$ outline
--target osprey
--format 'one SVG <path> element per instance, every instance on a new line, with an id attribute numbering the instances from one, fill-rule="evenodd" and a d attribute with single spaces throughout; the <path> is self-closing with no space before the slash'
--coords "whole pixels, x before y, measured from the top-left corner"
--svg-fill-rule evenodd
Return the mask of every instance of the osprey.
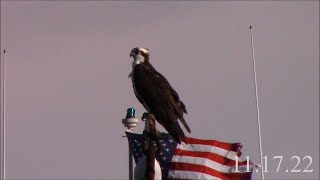
<path id="1" fill-rule="evenodd" d="M 191 131 L 184 118 L 182 113 L 187 113 L 186 108 L 184 104 L 179 98 L 178 94 L 171 86 L 165 77 L 158 72 L 149 62 L 149 50 L 146 48 L 137 48 L 132 49 L 129 57 L 133 57 L 132 67 L 132 71 L 129 76 L 132 80 L 134 92 L 136 96 L 139 101 L 149 113 L 154 115 L 156 120 L 160 123 L 177 142 L 181 143 L 182 141 L 184 142 L 186 137 L 178 122 L 178 118 L 190 134 Z"/>

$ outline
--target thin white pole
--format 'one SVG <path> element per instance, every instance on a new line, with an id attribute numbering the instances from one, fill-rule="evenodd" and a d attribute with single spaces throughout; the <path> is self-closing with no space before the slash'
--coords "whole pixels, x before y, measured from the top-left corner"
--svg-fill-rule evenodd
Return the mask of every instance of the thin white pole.
<path id="1" fill-rule="evenodd" d="M 128 162 L 129 166 L 128 164 L 129 172 L 128 170 L 129 174 L 128 173 L 129 177 L 128 180 L 133 180 L 133 157 L 131 148 L 129 142 L 128 143 Z M 125 131 L 132 133 L 132 130 L 128 129 L 128 130 Z M 125 137 L 127 136 L 123 136 L 121 137 Z"/>
<path id="2" fill-rule="evenodd" d="M 128 142 L 129 154 L 129 180 L 133 180 L 133 164 L 132 151 L 129 143 Z"/>
<path id="3" fill-rule="evenodd" d="M 0 155 L 0 179 L 4 179 L 3 175 L 4 169 L 4 164 L 3 160 L 4 154 L 3 149 L 4 151 L 3 145 L 4 147 L 4 142 L 3 129 L 4 131 L 3 124 L 4 124 L 3 117 L 3 85 L 3 64 L 2 51 L 1 53 L 0 63 L 1 69 L 0 68 L 1 75 L 0 73 L 1 78 L 0 87 L 1 87 L 0 94 L 0 100 L 1 98 L 0 107 L 1 107 L 0 112 L 0 133 L 1 131 L 0 138 L 1 136 L 0 143 L 1 143 L 0 146 L 1 147 L 0 150 L 1 154 Z"/>
<path id="4" fill-rule="evenodd" d="M 6 153 L 5 152 L 6 149 L 5 144 L 6 146 L 5 139 L 6 141 L 5 134 L 5 104 L 6 106 L 5 99 L 5 73 L 5 57 L 6 51 L 4 48 L 3 53 L 1 52 L 2 48 L 0 48 L 0 66 L 1 64 L 0 71 L 1 71 L 0 74 L 1 78 L 0 79 L 0 96 L 1 100 L 0 105 L 1 110 L 0 111 L 0 137 L 0 143 L 1 147 L 0 149 L 1 153 L 0 158 L 0 179 L 5 180 L 5 172 L 6 172 L 5 168 L 6 164 L 5 162 L 6 156 L 5 158 Z M 4 45 L 4 30 L 2 27 L 0 31 L 1 40 L 0 44 Z M 1 13 L 2 7 L 2 1 L 0 1 L 0 15 L 2 20 L 2 11 Z M 2 58 L 1 55 L 1 53 L 2 54 Z"/>
<path id="5" fill-rule="evenodd" d="M 258 94 L 257 79 L 256 65 L 255 54 L 254 43 L 253 34 L 253 30 L 251 25 L 250 27 L 251 40 L 252 54 L 253 63 L 254 79 L 255 92 L 256 104 L 257 117 L 258 129 L 259 143 L 260 157 L 260 161 L 262 169 L 261 172 L 261 176 L 262 180 L 264 180 L 264 176 L 263 157 L 262 145 L 261 130 L 261 122 L 260 117 L 259 100 Z"/>
<path id="6" fill-rule="evenodd" d="M 132 151 L 128 140 L 128 159 L 129 157 L 128 161 L 129 175 L 128 173 L 129 177 L 128 180 L 133 180 L 133 158 Z M 132 133 L 133 129 L 133 128 L 131 129 L 127 128 L 129 129 L 125 131 Z"/>
<path id="7" fill-rule="evenodd" d="M 140 121 L 136 118 L 135 117 L 135 109 L 133 108 L 128 108 L 126 118 L 122 119 L 122 122 L 127 129 L 126 132 L 128 132 L 132 133 L 134 127 L 136 127 L 139 122 Z M 132 151 L 130 147 L 129 140 L 128 143 L 128 153 L 129 157 L 128 161 L 129 165 L 129 180 L 133 180 L 133 164 Z"/>
<path id="8" fill-rule="evenodd" d="M 1 174 L 0 179 L 5 179 L 5 164 L 6 166 L 5 159 L 6 159 L 5 154 L 6 154 L 5 151 L 5 130 L 5 55 L 6 51 L 4 49 L 3 52 L 1 60 L 1 164 Z"/>

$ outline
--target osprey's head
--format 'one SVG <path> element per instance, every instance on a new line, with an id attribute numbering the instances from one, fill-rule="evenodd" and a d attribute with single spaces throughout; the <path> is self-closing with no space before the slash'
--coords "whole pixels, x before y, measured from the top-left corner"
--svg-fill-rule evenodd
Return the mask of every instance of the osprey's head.
<path id="1" fill-rule="evenodd" d="M 147 48 L 143 48 L 137 47 L 131 50 L 130 57 L 134 58 L 133 59 L 133 67 L 138 64 L 147 62 L 149 59 L 149 50 Z"/>

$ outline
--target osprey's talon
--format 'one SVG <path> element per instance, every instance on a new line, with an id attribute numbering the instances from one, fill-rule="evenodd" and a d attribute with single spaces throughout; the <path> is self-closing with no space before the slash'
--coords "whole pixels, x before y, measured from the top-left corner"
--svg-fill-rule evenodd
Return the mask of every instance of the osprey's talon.
<path id="1" fill-rule="evenodd" d="M 149 113 L 149 118 L 155 120 L 156 120 L 154 114 Z"/>
<path id="2" fill-rule="evenodd" d="M 146 121 L 147 117 L 148 119 L 149 113 L 145 112 L 145 114 L 144 112 L 141 118 L 142 121 Z"/>
<path id="3" fill-rule="evenodd" d="M 154 114 L 149 113 L 145 112 L 141 118 L 143 122 L 144 121 L 147 119 L 147 118 L 155 120 L 155 118 Z"/>

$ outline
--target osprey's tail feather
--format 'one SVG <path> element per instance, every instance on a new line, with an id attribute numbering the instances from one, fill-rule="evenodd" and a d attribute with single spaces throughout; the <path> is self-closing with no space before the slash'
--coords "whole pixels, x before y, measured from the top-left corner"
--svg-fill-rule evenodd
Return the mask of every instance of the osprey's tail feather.
<path id="1" fill-rule="evenodd" d="M 182 123 L 189 133 L 191 133 L 191 129 L 190 128 L 186 122 L 183 116 L 182 116 L 179 118 Z"/>
<path id="2" fill-rule="evenodd" d="M 179 104 L 180 105 L 180 109 L 181 108 L 183 112 L 187 114 L 187 111 L 185 106 L 183 102 L 181 100 Z"/>
<path id="3" fill-rule="evenodd" d="M 180 142 L 184 142 L 185 144 L 186 137 L 177 120 L 174 124 L 171 124 L 173 125 L 169 127 L 165 127 L 165 128 L 172 137 L 180 144 L 182 143 Z"/>
<path id="4" fill-rule="evenodd" d="M 190 134 L 191 133 L 191 129 L 190 128 L 186 122 L 183 116 L 183 113 L 187 113 L 186 108 L 183 102 L 181 100 L 180 103 L 176 104 L 172 103 L 174 104 L 174 109 L 176 114 L 175 115 L 179 118 L 181 122 L 187 130 Z"/>

